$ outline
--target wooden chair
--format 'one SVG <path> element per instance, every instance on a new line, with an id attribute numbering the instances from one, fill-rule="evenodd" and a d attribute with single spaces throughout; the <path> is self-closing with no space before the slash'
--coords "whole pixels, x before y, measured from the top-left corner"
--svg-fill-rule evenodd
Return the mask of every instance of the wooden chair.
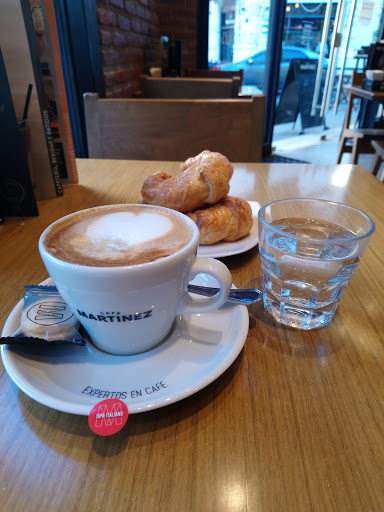
<path id="1" fill-rule="evenodd" d="M 184 77 L 197 78 L 213 78 L 230 79 L 233 77 L 240 77 L 240 90 L 242 85 L 243 79 L 243 69 L 238 70 L 234 71 L 216 70 L 208 69 L 188 69 L 184 70 Z"/>
<path id="2" fill-rule="evenodd" d="M 374 153 L 374 150 L 371 144 L 372 140 L 384 140 L 384 129 L 372 129 L 360 128 L 354 129 L 349 127 L 354 99 L 359 98 L 350 91 L 344 124 L 340 140 L 337 159 L 338 165 L 341 161 L 344 153 L 352 153 L 352 164 L 358 164 L 358 159 L 360 154 L 370 153 Z M 351 79 L 351 86 L 361 86 L 364 78 L 364 73 L 360 73 L 353 71 Z"/>
<path id="3" fill-rule="evenodd" d="M 240 91 L 241 81 L 239 77 L 233 76 L 225 79 L 219 78 L 201 78 L 159 77 L 149 77 L 145 75 L 140 75 L 140 84 L 142 97 L 147 98 L 193 99 L 205 99 L 234 98 L 238 97 Z"/>
<path id="4" fill-rule="evenodd" d="M 376 176 L 377 176 L 381 166 L 384 160 L 384 142 L 382 142 L 375 140 L 371 140 L 371 144 L 375 152 L 375 156 L 374 161 L 372 167 L 372 174 Z M 381 177 L 381 181 L 384 181 L 384 172 Z"/>
<path id="5" fill-rule="evenodd" d="M 183 161 L 205 149 L 220 152 L 234 162 L 261 162 L 262 154 L 265 100 L 265 95 L 258 95 L 248 99 L 188 100 L 172 99 L 99 99 L 98 95 L 93 93 L 85 93 L 84 98 L 87 140 L 88 139 L 89 158 Z"/>

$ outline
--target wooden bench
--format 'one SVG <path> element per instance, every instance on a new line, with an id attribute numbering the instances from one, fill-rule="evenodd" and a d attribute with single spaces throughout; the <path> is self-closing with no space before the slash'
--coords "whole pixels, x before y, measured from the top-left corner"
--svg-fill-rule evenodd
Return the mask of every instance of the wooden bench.
<path id="1" fill-rule="evenodd" d="M 185 77 L 196 78 L 209 78 L 213 79 L 217 78 L 224 79 L 230 79 L 233 77 L 240 77 L 240 90 L 242 85 L 243 79 L 243 69 L 238 70 L 234 71 L 218 70 L 206 69 L 187 69 L 183 71 Z"/>
<path id="2" fill-rule="evenodd" d="M 201 99 L 237 98 L 239 94 L 241 85 L 241 81 L 240 77 L 234 76 L 225 79 L 221 78 L 213 78 L 155 77 L 149 77 L 145 75 L 140 75 L 140 89 L 143 98 Z"/>
<path id="3" fill-rule="evenodd" d="M 194 99 L 190 100 L 172 99 L 101 99 L 95 93 L 86 93 L 84 97 L 85 115 L 89 158 L 184 161 L 206 149 L 223 153 L 232 162 L 260 162 L 262 158 L 265 99 L 265 95 L 257 95 L 249 99 Z"/>

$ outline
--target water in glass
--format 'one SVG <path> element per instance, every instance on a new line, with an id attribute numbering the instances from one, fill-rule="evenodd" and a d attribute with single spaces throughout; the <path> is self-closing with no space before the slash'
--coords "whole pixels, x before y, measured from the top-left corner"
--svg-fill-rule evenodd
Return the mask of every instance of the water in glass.
<path id="1" fill-rule="evenodd" d="M 309 329 L 325 325 L 331 320 L 346 286 L 357 268 L 361 255 L 356 235 L 344 227 L 331 222 L 318 219 L 286 218 L 270 223 L 281 232 L 270 229 L 260 241 L 260 255 L 263 278 L 263 287 L 264 307 L 281 323 L 304 329 Z"/>

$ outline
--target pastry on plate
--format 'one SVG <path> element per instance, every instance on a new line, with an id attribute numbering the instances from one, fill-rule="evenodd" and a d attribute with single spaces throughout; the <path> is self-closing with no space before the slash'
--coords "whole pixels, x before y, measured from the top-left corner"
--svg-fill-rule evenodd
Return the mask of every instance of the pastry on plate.
<path id="1" fill-rule="evenodd" d="M 206 150 L 196 156 L 190 158 L 181 164 L 181 174 L 173 177 L 162 171 L 146 178 L 141 189 L 143 199 L 146 203 L 169 208 L 185 213 L 217 203 L 229 193 L 229 182 L 233 173 L 233 167 L 225 156 L 219 153 Z"/>
<path id="2" fill-rule="evenodd" d="M 226 196 L 214 205 L 203 209 L 197 210 L 187 214 L 196 224 L 199 228 L 201 245 L 208 245 L 220 242 L 233 242 L 247 235 L 250 231 L 253 225 L 252 211 L 248 202 L 239 198 L 230 196 Z"/>

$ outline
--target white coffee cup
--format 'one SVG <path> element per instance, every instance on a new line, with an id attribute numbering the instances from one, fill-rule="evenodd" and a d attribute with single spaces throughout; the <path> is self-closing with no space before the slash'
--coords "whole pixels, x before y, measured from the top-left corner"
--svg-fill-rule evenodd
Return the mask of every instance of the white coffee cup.
<path id="1" fill-rule="evenodd" d="M 172 327 L 176 315 L 203 313 L 218 309 L 225 301 L 231 287 L 231 275 L 227 267 L 216 259 L 196 257 L 199 235 L 197 226 L 184 214 L 163 208 L 146 205 L 112 205 L 114 206 L 92 208 L 66 216 L 50 225 L 42 234 L 39 241 L 39 250 L 44 263 L 58 290 L 86 330 L 93 343 L 103 351 L 118 355 L 130 355 L 144 352 L 154 347 L 166 338 Z M 185 245 L 170 254 L 153 261 L 126 265 L 110 266 L 103 261 L 94 264 L 65 261 L 57 251 L 48 246 L 63 226 L 77 225 L 76 236 L 70 235 L 68 243 L 62 243 L 66 252 L 68 246 L 73 246 L 74 254 L 88 245 L 84 244 L 85 236 L 94 237 L 107 236 L 99 230 L 101 215 L 114 214 L 112 226 L 116 225 L 116 219 L 124 219 L 125 209 L 131 214 L 131 207 L 137 208 L 142 219 L 152 219 L 151 215 L 166 216 L 166 221 L 176 222 L 177 227 L 152 240 L 140 242 L 141 249 L 154 242 L 160 247 L 160 241 L 169 240 L 173 243 L 177 228 L 186 235 Z M 188 282 L 201 273 L 209 274 L 218 281 L 219 293 L 211 298 L 197 299 L 190 296 L 187 290 Z M 95 253 L 103 252 L 107 244 L 103 243 Z M 133 228 L 141 236 L 136 222 Z M 89 239 L 89 246 L 93 246 L 93 240 Z M 153 220 L 148 225 L 152 230 Z M 155 226 L 161 235 L 162 229 Z M 79 224 L 83 218 L 85 226 Z"/>

